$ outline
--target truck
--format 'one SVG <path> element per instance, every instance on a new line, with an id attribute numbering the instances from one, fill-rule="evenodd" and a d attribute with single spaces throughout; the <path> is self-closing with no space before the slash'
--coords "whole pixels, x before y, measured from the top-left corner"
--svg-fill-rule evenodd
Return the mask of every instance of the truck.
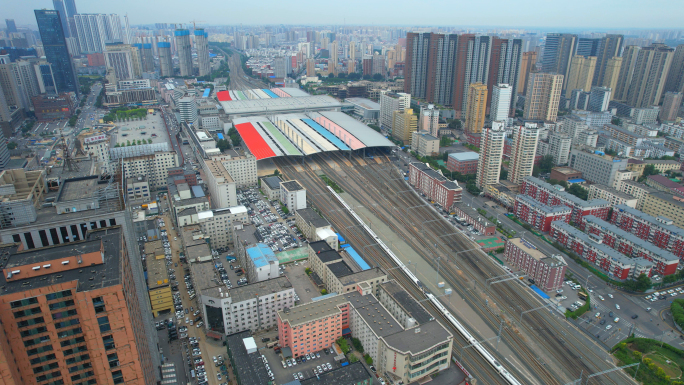
<path id="1" fill-rule="evenodd" d="M 236 257 L 231 255 L 227 255 L 226 258 L 227 261 L 231 262 L 236 260 Z"/>

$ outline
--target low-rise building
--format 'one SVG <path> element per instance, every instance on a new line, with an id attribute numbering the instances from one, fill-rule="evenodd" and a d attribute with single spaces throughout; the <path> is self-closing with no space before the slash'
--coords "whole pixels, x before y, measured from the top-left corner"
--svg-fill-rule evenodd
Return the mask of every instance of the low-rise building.
<path id="1" fill-rule="evenodd" d="M 611 219 L 611 223 L 617 226 L 621 229 L 639 238 L 652 243 L 657 247 L 668 250 L 681 259 L 684 259 L 684 230 L 674 225 L 674 221 L 664 216 L 655 217 L 625 205 L 620 205 L 615 207 Z"/>
<path id="2" fill-rule="evenodd" d="M 44 94 L 37 95 L 31 98 L 31 102 L 33 106 L 35 115 L 38 121 L 52 121 L 56 120 L 67 119 L 71 117 L 75 110 L 74 101 L 69 93 L 63 93 L 58 95 Z"/>
<path id="3" fill-rule="evenodd" d="M 174 304 L 170 282 L 163 250 L 160 256 L 153 255 L 146 259 L 147 265 L 147 280 L 148 292 L 152 309 L 153 315 L 155 318 L 162 312 L 173 312 Z"/>
<path id="4" fill-rule="evenodd" d="M 245 248 L 246 257 L 245 259 L 246 263 L 245 268 L 246 274 L 248 281 L 253 283 L 268 280 L 279 276 L 279 261 L 269 246 L 263 243 L 255 243 L 257 244 Z"/>
<path id="5" fill-rule="evenodd" d="M 325 230 L 323 229 L 331 230 L 331 225 L 327 220 L 323 218 L 315 211 L 311 208 L 304 208 L 306 209 L 296 210 L 295 215 L 295 224 L 306 238 L 311 242 L 316 240 L 318 230 Z"/>
<path id="6" fill-rule="evenodd" d="M 572 149 L 570 155 L 569 166 L 583 173 L 583 178 L 594 183 L 598 183 L 609 186 L 614 186 L 615 176 L 618 170 L 625 170 L 627 167 L 627 159 L 610 157 L 602 153 L 598 154 L 577 149 Z"/>
<path id="7" fill-rule="evenodd" d="M 227 355 L 234 375 L 240 385 L 260 385 L 269 383 L 270 379 L 262 358 L 261 351 L 258 350 L 250 329 L 235 333 L 226 336 Z"/>
<path id="8" fill-rule="evenodd" d="M 146 177 L 142 176 L 131 178 L 127 178 L 126 182 L 126 186 L 127 196 L 128 200 L 136 200 L 149 201 L 151 197 L 149 189 L 149 185 Z"/>
<path id="9" fill-rule="evenodd" d="M 536 286 L 545 291 L 556 290 L 562 288 L 564 281 L 567 264 L 561 255 L 555 255 L 547 256 L 526 240 L 519 238 L 515 238 L 507 241 L 505 247 L 504 256 L 507 262 L 514 268 L 522 271 L 526 273 L 528 277 L 534 281 Z"/>
<path id="10" fill-rule="evenodd" d="M 280 196 L 280 185 L 282 181 L 281 177 L 275 176 L 265 177 L 261 178 L 261 189 L 269 200 L 273 201 L 274 200 L 279 200 Z"/>
<path id="11" fill-rule="evenodd" d="M 550 234 L 555 241 L 572 251 L 592 265 L 607 273 L 610 278 L 621 280 L 636 278 L 642 273 L 650 277 L 653 263 L 645 259 L 628 257 L 616 250 L 603 244 L 601 240 L 594 236 L 585 233 L 565 222 L 557 221 L 552 224 Z"/>
<path id="12" fill-rule="evenodd" d="M 477 208 L 461 203 L 457 203 L 453 205 L 452 210 L 454 214 L 471 225 L 483 235 L 495 235 L 497 226 L 488 219 L 475 210 Z"/>
<path id="13" fill-rule="evenodd" d="M 677 195 L 684 196 L 684 186 L 675 182 L 674 182 L 665 176 L 661 175 L 649 175 L 646 179 L 646 184 L 651 187 L 659 191 L 672 193 Z"/>
<path id="14" fill-rule="evenodd" d="M 239 227 L 250 222 L 246 206 L 237 206 L 228 208 L 218 209 L 203 211 L 197 213 L 198 222 L 205 237 L 209 239 L 213 248 L 226 248 L 234 243 L 233 235 L 235 227 Z"/>
<path id="15" fill-rule="evenodd" d="M 291 212 L 307 208 L 306 193 L 306 189 L 296 180 L 286 181 L 280 183 L 280 200 L 287 208 Z"/>
<path id="16" fill-rule="evenodd" d="M 376 122 L 379 120 L 380 110 L 380 104 L 369 99 L 352 97 L 353 98 L 346 98 L 344 102 L 350 103 L 353 107 L 353 115 L 364 121 L 369 122 Z"/>
<path id="17" fill-rule="evenodd" d="M 535 200 L 528 196 L 520 194 L 516 198 L 514 212 L 519 219 L 527 223 L 534 228 L 544 232 L 548 232 L 553 221 L 561 221 L 567 223 L 570 221 L 572 210 L 564 205 L 558 205 L 550 206 Z"/>
<path id="18" fill-rule="evenodd" d="M 679 263 L 679 258 L 670 252 L 631 234 L 614 225 L 593 216 L 585 216 L 580 224 L 580 229 L 600 240 L 604 244 L 632 258 L 643 258 L 653 263 L 652 271 L 663 276 L 675 274 Z"/>
<path id="19" fill-rule="evenodd" d="M 464 175 L 475 174 L 477 173 L 477 169 L 479 157 L 479 154 L 476 152 L 467 151 L 465 152 L 459 152 L 451 153 L 448 155 L 446 167 L 449 171 L 456 172 Z"/>
<path id="20" fill-rule="evenodd" d="M 207 240 L 199 225 L 195 224 L 181 227 L 179 235 L 185 250 L 185 254 L 187 261 L 195 263 L 203 262 L 212 260 L 213 256 L 208 244 L 207 245 Z"/>
<path id="21" fill-rule="evenodd" d="M 374 376 L 359 360 L 357 362 L 328 371 L 324 372 L 312 377 L 299 381 L 300 385 L 318 385 L 322 384 L 333 385 L 365 385 L 370 384 Z"/>
<path id="22" fill-rule="evenodd" d="M 449 212 L 454 203 L 461 202 L 462 196 L 462 189 L 457 182 L 451 182 L 442 175 L 423 163 L 417 162 L 412 162 L 409 167 L 409 183 L 425 195 L 431 200 L 438 204 L 443 208 Z"/>
<path id="23" fill-rule="evenodd" d="M 625 205 L 636 208 L 638 204 L 638 199 L 635 197 L 624 192 L 618 190 L 614 188 L 598 184 L 593 184 L 589 186 L 588 197 L 589 200 L 600 199 L 608 201 L 612 206 Z"/>
<path id="24" fill-rule="evenodd" d="M 416 131 L 412 133 L 411 140 L 411 146 L 412 150 L 417 152 L 421 156 L 436 156 L 439 152 L 439 144 L 440 140 L 426 132 L 422 131 Z"/>
<path id="25" fill-rule="evenodd" d="M 231 149 L 219 154 L 212 155 L 209 159 L 220 162 L 221 166 L 228 172 L 238 188 L 249 186 L 256 186 L 258 177 L 257 174 L 257 161 L 254 155 L 242 150 L 238 151 Z"/>
<path id="26" fill-rule="evenodd" d="M 632 180 L 622 180 L 617 183 L 616 188 L 617 190 L 625 193 L 637 198 L 637 205 L 634 207 L 639 210 L 643 210 L 643 206 L 645 201 L 646 196 L 650 194 L 659 191 L 646 185 Z"/>
<path id="27" fill-rule="evenodd" d="M 110 156 L 115 159 L 119 156 L 125 156 L 121 158 L 124 172 L 126 176 L 133 177 L 142 176 L 146 177 L 151 191 L 156 191 L 157 189 L 166 187 L 166 181 L 168 174 L 168 169 L 178 167 L 178 157 L 175 151 L 155 151 L 151 154 L 145 154 L 146 149 L 141 149 L 141 155 L 129 156 L 124 153 L 114 152 L 110 148 Z M 138 148 L 143 146 L 134 146 Z"/>
<path id="28" fill-rule="evenodd" d="M 533 177 L 526 177 L 520 189 L 520 193 L 531 197 L 539 202 L 549 206 L 564 205 L 568 207 L 572 210 L 572 215 L 570 221 L 578 224 L 582 217 L 588 215 L 593 215 L 605 220 L 611 207 L 609 202 L 601 199 L 597 199 L 586 201 L 566 192 L 562 186 L 558 185 L 552 185 L 540 179 Z"/>
<path id="29" fill-rule="evenodd" d="M 582 179 L 582 172 L 581 172 L 570 167 L 553 167 L 550 174 L 550 179 L 567 182 L 571 180 L 578 179 Z"/>

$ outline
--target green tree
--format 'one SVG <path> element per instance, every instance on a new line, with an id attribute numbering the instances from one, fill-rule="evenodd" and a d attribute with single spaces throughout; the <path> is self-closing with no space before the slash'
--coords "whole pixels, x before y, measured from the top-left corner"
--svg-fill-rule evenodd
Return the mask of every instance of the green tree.
<path id="1" fill-rule="evenodd" d="M 216 142 L 217 146 L 221 152 L 223 152 L 231 147 L 228 141 L 224 139 L 221 139 Z"/>
<path id="2" fill-rule="evenodd" d="M 540 175 L 541 171 L 539 167 L 540 166 L 534 165 L 533 167 L 532 176 L 537 177 Z"/>
<path id="3" fill-rule="evenodd" d="M 567 190 L 567 192 L 571 194 L 576 196 L 581 199 L 586 200 L 588 199 L 588 191 L 580 185 L 576 183 L 570 186 Z"/>
<path id="4" fill-rule="evenodd" d="M 149 139 L 147 140 L 148 144 L 152 144 L 153 140 L 152 142 L 152 139 Z"/>
<path id="5" fill-rule="evenodd" d="M 612 124 L 614 125 L 621 126 L 622 122 L 622 120 L 621 119 L 617 117 L 613 117 L 611 121 Z"/>
<path id="6" fill-rule="evenodd" d="M 460 129 L 462 128 L 462 124 L 461 120 L 457 119 L 454 119 L 449 122 L 448 127 L 451 129 Z"/>
<path id="7" fill-rule="evenodd" d="M 500 179 L 505 180 L 507 180 L 508 175 L 508 171 L 502 167 L 501 170 L 500 175 Z"/>
<path id="8" fill-rule="evenodd" d="M 638 291 L 642 292 L 649 289 L 652 285 L 652 281 L 649 277 L 642 273 L 636 280 L 627 281 L 624 283 L 624 287 L 629 290 Z"/>
<path id="9" fill-rule="evenodd" d="M 453 140 L 447 136 L 443 136 L 440 138 L 440 142 L 439 146 L 442 147 L 446 147 L 450 146 L 453 142 Z"/>
<path id="10" fill-rule="evenodd" d="M 328 293 L 329 292 L 325 289 L 322 289 L 321 292 L 322 295 L 327 295 Z"/>
<path id="11" fill-rule="evenodd" d="M 541 172 L 546 173 L 550 173 L 552 168 L 555 166 L 553 156 L 549 155 L 544 155 L 541 159 L 539 165 Z"/>
<path id="12" fill-rule="evenodd" d="M 360 351 L 358 352 L 362 353 L 364 352 L 364 348 L 361 342 L 358 338 L 352 338 L 352 344 L 355 350 Z"/>
<path id="13" fill-rule="evenodd" d="M 373 80 L 378 81 L 382 80 L 383 78 L 383 76 L 381 74 L 377 73 L 372 76 Z"/>
<path id="14" fill-rule="evenodd" d="M 132 145 L 131 144 L 130 140 L 127 140 L 126 145 L 128 146 Z"/>
<path id="15" fill-rule="evenodd" d="M 16 143 L 12 141 L 7 144 L 7 148 L 10 150 L 13 150 L 17 148 L 17 143 Z"/>
<path id="16" fill-rule="evenodd" d="M 653 164 L 649 164 L 645 166 L 642 174 L 642 178 L 644 178 L 651 175 L 656 175 L 659 173 L 658 172 Z"/>

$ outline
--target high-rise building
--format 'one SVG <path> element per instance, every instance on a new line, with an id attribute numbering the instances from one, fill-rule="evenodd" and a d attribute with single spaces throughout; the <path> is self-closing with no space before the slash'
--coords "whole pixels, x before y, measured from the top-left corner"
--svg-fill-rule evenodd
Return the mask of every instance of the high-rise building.
<path id="1" fill-rule="evenodd" d="M 577 40 L 577 35 L 564 33 L 549 33 L 546 38 L 541 72 L 564 75 L 564 84 L 567 80 L 569 73 L 571 60 L 575 52 L 575 47 Z M 565 85 L 561 88 L 565 89 Z"/>
<path id="2" fill-rule="evenodd" d="M 597 38 L 578 38 L 577 41 L 574 55 L 579 55 L 587 57 L 590 56 L 597 56 L 599 50 L 599 46 L 601 39 Z"/>
<path id="3" fill-rule="evenodd" d="M 386 76 L 385 61 L 385 57 L 375 52 L 375 53 L 372 58 L 372 75 L 380 74 L 383 78 Z"/>
<path id="4" fill-rule="evenodd" d="M 562 165 L 568 163 L 569 155 L 571 148 L 572 142 L 572 138 L 568 135 L 564 133 L 555 132 L 551 132 L 549 135 L 549 153 L 554 159 L 554 165 Z"/>
<path id="5" fill-rule="evenodd" d="M 176 45 L 176 49 L 179 62 L 180 76 L 192 76 L 193 73 L 191 43 L 190 38 L 190 34 L 189 30 L 185 29 L 176 29 L 174 33 Z"/>
<path id="6" fill-rule="evenodd" d="M 670 121 L 675 121 L 681 106 L 682 106 L 682 92 L 670 92 L 665 93 L 663 104 L 659 112 L 659 119 L 661 122 Z"/>
<path id="7" fill-rule="evenodd" d="M 196 123 L 198 115 L 198 109 L 197 104 L 194 97 L 190 96 L 185 96 L 187 97 L 180 98 L 177 102 L 178 107 L 181 120 L 189 124 L 193 125 Z"/>
<path id="8" fill-rule="evenodd" d="M 594 112 L 603 112 L 608 110 L 609 103 L 611 99 L 611 89 L 607 87 L 593 86 L 595 87 L 591 87 L 591 91 L 589 97 L 587 110 Z"/>
<path id="9" fill-rule="evenodd" d="M 149 346 L 144 322 L 150 317 L 140 313 L 150 308 L 140 302 L 148 299 L 138 297 L 140 287 L 146 283 L 135 276 L 133 265 L 141 263 L 129 254 L 124 239 L 124 229 L 120 226 L 88 230 L 84 222 L 84 239 L 27 250 L 19 251 L 17 244 L 5 245 L 2 250 L 4 257 L 1 266 L 6 273 L 1 278 L 3 289 L 0 298 L 0 323 L 3 342 L 0 348 L 0 362 L 17 364 L 3 366 L 3 382 L 9 384 L 52 382 L 61 384 L 92 383 L 122 383 L 153 384 L 158 382 L 155 371 L 158 364 L 150 352 L 156 351 L 156 346 Z M 58 238 L 55 231 L 51 239 Z M 49 232 L 44 241 L 48 242 Z"/>
<path id="10" fill-rule="evenodd" d="M 121 27 L 121 22 L 119 16 L 115 14 L 76 14 L 74 18 L 81 53 L 85 54 L 99 52 L 104 52 L 106 44 L 110 43 L 123 42 L 123 33 Z"/>
<path id="11" fill-rule="evenodd" d="M 526 120 L 542 120 L 548 122 L 555 122 L 557 118 L 558 107 L 560 100 L 563 81 L 563 75 L 559 74 L 541 73 L 533 73 L 529 75 L 528 87 L 528 91 L 525 103 L 523 118 Z"/>
<path id="12" fill-rule="evenodd" d="M 453 106 L 455 111 L 455 117 L 461 119 L 465 116 L 469 108 L 468 104 L 469 92 L 471 83 L 478 83 L 487 84 L 490 68 L 491 40 L 491 36 L 477 36 L 470 34 L 459 35 L 454 76 Z M 487 105 L 485 100 L 484 106 L 486 111 Z"/>
<path id="13" fill-rule="evenodd" d="M 414 97 L 423 98 L 430 102 L 448 105 L 452 104 L 453 81 L 458 35 L 452 34 L 417 33 L 408 33 L 405 66 L 404 71 L 405 77 L 404 92 L 411 93 Z"/>
<path id="14" fill-rule="evenodd" d="M 496 37 L 492 37 L 490 66 L 487 83 L 488 89 L 487 112 L 489 112 L 493 95 L 493 87 L 499 84 L 508 84 L 511 88 L 509 107 L 516 101 L 512 99 L 517 92 L 520 68 L 522 57 L 522 39 L 503 39 Z"/>
<path id="15" fill-rule="evenodd" d="M 664 92 L 672 91 L 673 92 L 684 92 L 684 44 L 681 44 L 676 47 L 667 79 L 665 86 Z"/>
<path id="16" fill-rule="evenodd" d="M 138 79 L 142 78 L 142 65 L 140 51 L 135 47 L 123 44 L 107 44 L 104 54 L 106 66 L 113 69 L 117 80 L 123 80 Z"/>
<path id="17" fill-rule="evenodd" d="M 527 123 L 523 126 L 518 126 L 513 129 L 513 142 L 511 150 L 511 160 L 508 172 L 508 180 L 516 184 L 521 184 L 524 178 L 532 175 L 538 140 L 539 140 L 539 130 L 536 124 Z"/>
<path id="18" fill-rule="evenodd" d="M 172 58 L 171 49 L 171 44 L 168 42 L 158 42 L 157 46 L 159 54 L 160 74 L 163 77 L 168 77 L 174 75 Z"/>
<path id="19" fill-rule="evenodd" d="M 16 27 L 15 20 L 13 19 L 5 19 L 5 20 L 7 31 L 8 34 L 18 32 Z"/>
<path id="20" fill-rule="evenodd" d="M 606 70 L 605 68 L 603 79 L 601 86 L 610 88 L 612 92 L 611 93 L 611 100 L 614 99 L 614 94 L 616 91 L 617 86 L 622 62 L 622 57 L 613 57 L 607 61 Z"/>
<path id="21" fill-rule="evenodd" d="M 413 132 L 417 131 L 418 120 L 416 115 L 414 115 L 412 109 L 409 108 L 404 110 L 398 110 L 393 112 L 393 119 L 391 133 L 392 137 L 403 142 L 405 144 L 409 144 L 411 140 Z"/>
<path id="22" fill-rule="evenodd" d="M 315 60 L 311 58 L 308 58 L 306 62 L 306 69 L 307 77 L 314 77 L 316 76 L 315 65 Z"/>
<path id="23" fill-rule="evenodd" d="M 195 29 L 194 32 L 195 44 L 195 48 L 197 53 L 198 67 L 198 72 L 199 76 L 205 76 L 211 74 L 211 68 L 209 55 L 208 40 L 208 36 L 207 32 L 203 29 Z"/>
<path id="24" fill-rule="evenodd" d="M 502 122 L 492 122 L 492 127 L 485 127 L 481 135 L 480 148 L 476 178 L 476 185 L 480 190 L 484 190 L 486 186 L 499 183 L 500 174 L 505 140 L 505 124 Z"/>
<path id="25" fill-rule="evenodd" d="M 608 34 L 600 40 L 597 56 L 596 69 L 593 80 L 592 85 L 599 86 L 604 85 L 604 79 L 609 62 L 612 58 L 620 56 L 622 49 L 623 39 L 624 39 L 623 35 L 615 34 Z"/>
<path id="26" fill-rule="evenodd" d="M 472 133 L 481 133 L 484 126 L 486 112 L 487 92 L 487 86 L 479 82 L 470 84 L 467 102 L 467 110 L 464 131 Z"/>
<path id="27" fill-rule="evenodd" d="M 493 87 L 493 93 L 491 101 L 490 114 L 490 120 L 495 121 L 506 121 L 509 115 L 511 100 L 513 93 L 512 87 L 507 84 L 498 84 Z"/>
<path id="28" fill-rule="evenodd" d="M 64 33 L 58 12 L 53 10 L 34 10 L 47 61 L 52 65 L 57 92 L 72 92 L 79 93 L 79 86 L 72 60 L 68 50 Z"/>
<path id="29" fill-rule="evenodd" d="M 522 95 L 527 95 L 527 86 L 529 78 L 529 74 L 535 71 L 536 67 L 537 57 L 537 51 L 530 51 L 522 53 L 522 59 L 520 67 L 519 84 L 518 93 Z"/>
<path id="30" fill-rule="evenodd" d="M 354 61 L 356 60 L 356 44 L 354 41 L 350 41 L 349 44 L 349 49 L 348 56 L 349 60 Z"/>
<path id="31" fill-rule="evenodd" d="M 439 138 L 439 110 L 435 108 L 434 104 L 429 104 L 426 108 L 422 104 L 421 109 L 419 123 L 419 130 L 426 131 L 433 137 Z"/>
<path id="32" fill-rule="evenodd" d="M 124 17 L 124 27 L 123 34 L 124 34 L 123 38 L 123 42 L 126 44 L 135 44 L 134 40 L 130 27 L 129 20 L 127 14 Z"/>
<path id="33" fill-rule="evenodd" d="M 616 86 L 613 93 L 613 100 L 625 102 L 626 101 L 633 75 L 637 57 L 641 49 L 639 46 L 632 45 L 630 46 L 626 46 L 623 52 L 622 60 Z"/>
<path id="34" fill-rule="evenodd" d="M 630 84 L 626 103 L 631 106 L 637 108 L 654 106 L 660 104 L 665 84 L 674 54 L 674 49 L 670 48 L 663 44 L 656 43 L 641 49 L 637 57 L 631 82 Z"/>
<path id="35" fill-rule="evenodd" d="M 153 45 L 150 43 L 143 43 L 140 48 L 136 46 L 139 50 L 142 66 L 142 72 L 154 72 L 154 60 Z"/>
<path id="36" fill-rule="evenodd" d="M 288 76 L 291 71 L 292 66 L 291 63 L 291 58 L 288 56 L 284 56 L 282 57 L 278 57 L 274 59 L 274 74 L 276 79 L 282 79 Z"/>
<path id="37" fill-rule="evenodd" d="M 5 100 L 8 105 L 19 109 L 28 109 L 28 104 L 23 103 L 26 101 L 22 97 L 22 91 L 19 85 L 19 81 L 15 75 L 16 62 L 9 62 L 0 64 L 0 90 L 4 95 Z"/>
<path id="38" fill-rule="evenodd" d="M 55 10 L 59 12 L 60 20 L 66 38 L 71 37 L 70 29 L 68 23 L 68 16 L 64 4 L 64 0 L 53 0 L 53 6 Z"/>
<path id="39" fill-rule="evenodd" d="M 380 127 L 391 132 L 392 128 L 394 111 L 402 111 L 410 108 L 412 95 L 407 93 L 400 93 L 388 92 L 380 95 Z"/>
<path id="40" fill-rule="evenodd" d="M 597 57 L 586 57 L 579 55 L 575 55 L 572 59 L 570 67 L 569 77 L 565 83 L 564 81 L 565 96 L 566 98 L 570 97 L 572 90 L 581 89 L 586 92 L 590 91 L 595 70 Z"/>
<path id="41" fill-rule="evenodd" d="M 328 71 L 328 73 L 331 73 L 335 75 L 333 76 L 337 76 L 338 72 L 337 73 L 338 53 L 338 43 L 339 42 L 335 41 L 331 43 L 330 42 L 329 48 Z"/>

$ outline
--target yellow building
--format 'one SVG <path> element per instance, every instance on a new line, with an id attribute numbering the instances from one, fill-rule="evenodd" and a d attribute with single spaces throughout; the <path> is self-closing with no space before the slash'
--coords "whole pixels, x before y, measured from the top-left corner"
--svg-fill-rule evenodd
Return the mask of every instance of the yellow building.
<path id="1" fill-rule="evenodd" d="M 469 86 L 466 118 L 464 130 L 471 133 L 481 133 L 484 126 L 487 103 L 487 86 L 480 82 L 476 83 L 473 83 Z"/>
<path id="2" fill-rule="evenodd" d="M 165 259 L 162 254 L 161 258 L 155 259 L 148 258 L 147 261 L 148 285 L 148 292 L 152 309 L 153 315 L 155 317 L 164 312 L 173 312 L 174 306 L 172 292 Z"/>
<path id="3" fill-rule="evenodd" d="M 654 217 L 663 216 L 672 220 L 677 227 L 684 228 L 684 197 L 677 196 L 670 192 L 655 192 L 646 195 L 644 200 L 643 211 L 645 213 L 654 216 Z"/>
<path id="4" fill-rule="evenodd" d="M 575 55 L 572 60 L 565 90 L 565 97 L 569 98 L 573 90 L 577 89 L 581 89 L 588 93 L 591 89 L 592 83 L 596 66 L 597 58 L 592 56 L 588 57 L 585 57 L 581 55 Z"/>
<path id="5" fill-rule="evenodd" d="M 613 100 L 622 63 L 622 57 L 613 57 L 607 61 L 606 67 L 604 75 L 603 82 L 602 86 L 606 87 L 611 88 L 611 100 Z"/>
<path id="6" fill-rule="evenodd" d="M 417 116 L 413 114 L 413 109 L 406 109 L 402 111 L 393 111 L 392 130 L 392 135 L 395 139 L 400 140 L 405 144 L 410 143 L 413 132 L 417 131 L 418 120 Z"/>

